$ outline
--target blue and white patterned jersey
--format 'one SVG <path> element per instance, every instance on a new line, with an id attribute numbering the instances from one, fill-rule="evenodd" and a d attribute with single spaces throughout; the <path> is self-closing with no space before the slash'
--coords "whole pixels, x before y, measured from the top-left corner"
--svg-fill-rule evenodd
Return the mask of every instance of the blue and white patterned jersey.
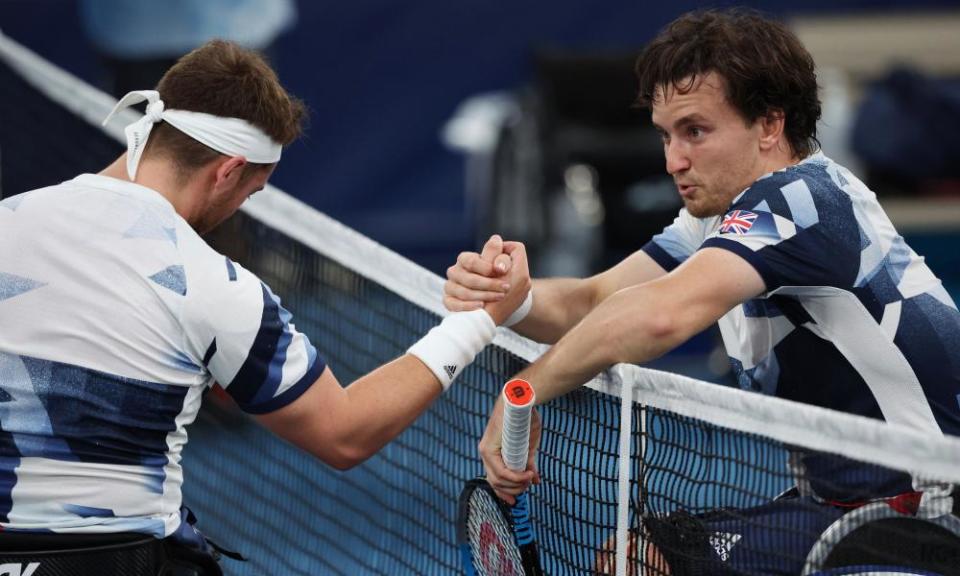
<path id="1" fill-rule="evenodd" d="M 751 264 L 765 281 L 767 292 L 733 309 L 718 322 L 724 342 L 742 388 L 845 412 L 901 423 L 926 432 L 960 435 L 960 312 L 938 279 L 896 231 L 873 193 L 846 169 L 818 153 L 798 164 L 762 177 L 735 199 L 724 216 L 702 219 L 693 218 L 685 211 L 643 249 L 669 272 L 700 248 L 715 247 L 733 251 Z M 836 478 L 844 473 L 829 458 L 806 458 L 808 473 Z M 894 492 L 905 487 L 891 479 L 891 485 L 877 490 Z M 830 498 L 834 490 L 821 486 L 819 492 Z"/>
<path id="2" fill-rule="evenodd" d="M 188 438 L 184 428 L 196 418 L 203 391 L 217 381 L 249 413 L 268 413 L 297 399 L 318 377 L 326 366 L 306 337 L 295 330 L 288 313 L 273 293 L 252 274 L 210 248 L 159 193 L 145 187 L 88 173 L 66 183 L 18 195 L 0 202 L 0 525 L 3 529 L 66 532 L 141 532 L 163 537 L 178 528 L 181 502 L 181 451 Z"/>

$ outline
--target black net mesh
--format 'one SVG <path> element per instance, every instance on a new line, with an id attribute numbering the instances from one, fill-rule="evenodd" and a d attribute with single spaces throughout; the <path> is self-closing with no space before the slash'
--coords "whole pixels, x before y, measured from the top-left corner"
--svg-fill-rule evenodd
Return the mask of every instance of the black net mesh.
<path id="1" fill-rule="evenodd" d="M 455 539 L 456 503 L 464 482 L 483 472 L 475 450 L 491 406 L 504 381 L 523 367 L 523 361 L 506 349 L 489 346 L 443 397 L 408 430 L 371 460 L 346 473 L 337 472 L 284 444 L 225 406 L 209 407 L 194 426 L 184 462 L 186 497 L 199 513 L 206 531 L 245 551 L 259 563 L 273 557 L 289 570 L 318 570 L 321 564 L 326 573 L 441 574 L 457 572 L 460 561 Z M 254 271 L 283 298 L 299 329 L 310 336 L 342 383 L 347 383 L 400 354 L 439 320 L 434 315 L 246 215 L 240 213 L 208 239 L 216 247 Z M 597 545 L 615 529 L 616 483 L 619 401 L 589 389 L 558 401 L 542 412 L 546 435 L 539 460 L 545 482 L 533 492 L 533 512 L 546 571 L 558 574 L 591 572 Z M 228 480 L 210 471 L 222 469 L 231 474 Z M 251 514 L 254 496 L 260 502 Z M 215 452 L 204 446 L 219 446 Z"/>
<path id="2" fill-rule="evenodd" d="M 67 180 L 83 172 L 98 171 L 114 160 L 125 148 L 108 136 L 99 128 L 78 117 L 39 91 L 6 63 L 0 60 L 0 198 Z"/>
<path id="3" fill-rule="evenodd" d="M 452 574 L 461 571 L 455 530 L 458 496 L 465 482 L 483 472 L 475 449 L 489 410 L 504 381 L 523 367 L 524 361 L 506 349 L 490 346 L 413 426 L 369 461 L 348 472 L 337 472 L 267 433 L 216 391 L 208 395 L 184 453 L 184 500 L 200 517 L 200 528 L 223 546 L 243 552 L 250 562 L 223 561 L 226 574 Z M 652 542 L 675 574 L 799 574 L 818 537 L 843 516 L 865 524 L 897 512 L 889 504 L 859 506 L 878 495 L 879 468 L 850 467 L 847 461 L 800 454 L 779 442 L 711 425 L 665 411 L 636 407 L 632 417 L 631 564 L 653 554 L 638 543 Z M 213 246 L 244 265 L 272 287 L 344 385 L 397 356 L 438 321 L 436 315 L 242 212 L 207 238 Z M 617 398 L 585 388 L 542 407 L 544 431 L 539 460 L 543 483 L 532 490 L 532 515 L 546 574 L 597 574 L 598 557 L 609 548 L 616 530 L 620 404 Z M 8 196 L 103 168 L 123 149 L 113 139 L 38 92 L 0 59 L 0 192 Z M 954 524 L 934 524 L 935 536 L 915 542 L 932 523 L 919 521 L 892 533 L 911 550 L 931 549 L 911 565 L 944 574 L 957 574 Z M 824 568 L 854 558 L 889 562 L 890 538 L 852 524 L 835 529 L 836 542 L 821 547 L 820 564 Z M 775 497 L 798 482 L 804 488 L 813 481 L 821 491 L 833 487 L 844 494 L 844 501 L 827 505 L 803 496 Z M 856 534 L 854 554 L 837 544 L 845 533 Z M 608 554 L 602 573 L 614 573 Z M 652 574 L 661 560 L 647 566 Z M 897 504 L 909 509 L 909 498 Z"/>

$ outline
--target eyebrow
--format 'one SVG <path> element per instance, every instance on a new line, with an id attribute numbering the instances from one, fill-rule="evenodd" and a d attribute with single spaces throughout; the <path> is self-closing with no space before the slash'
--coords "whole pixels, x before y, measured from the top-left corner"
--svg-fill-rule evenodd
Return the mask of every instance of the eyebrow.
<path id="1" fill-rule="evenodd" d="M 676 131 L 688 125 L 702 123 L 706 122 L 706 118 L 698 113 L 692 113 L 679 119 L 673 123 L 673 127 Z M 653 122 L 654 127 L 661 132 L 667 132 L 660 125 L 655 122 Z"/>

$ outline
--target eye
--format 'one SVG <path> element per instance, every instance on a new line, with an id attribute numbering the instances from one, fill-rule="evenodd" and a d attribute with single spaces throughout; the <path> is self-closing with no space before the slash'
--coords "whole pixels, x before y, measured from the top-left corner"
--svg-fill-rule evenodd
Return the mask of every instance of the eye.
<path id="1" fill-rule="evenodd" d="M 703 138 L 706 134 L 706 130 L 700 126 L 692 125 L 687 130 L 687 134 L 689 138 L 695 140 Z"/>
<path id="2" fill-rule="evenodd" d="M 669 134 L 667 132 L 660 130 L 658 130 L 659 135 L 661 139 L 664 144 L 668 144 L 670 140 Z"/>

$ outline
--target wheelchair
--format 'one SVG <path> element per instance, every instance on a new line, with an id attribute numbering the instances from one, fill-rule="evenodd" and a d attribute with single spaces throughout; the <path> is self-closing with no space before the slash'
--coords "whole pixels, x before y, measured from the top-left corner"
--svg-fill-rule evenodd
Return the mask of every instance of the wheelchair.
<path id="1" fill-rule="evenodd" d="M 869 576 L 892 575 L 960 576 L 960 518 L 954 513 L 935 518 L 921 518 L 899 513 L 883 502 L 874 502 L 851 511 L 840 517 L 822 534 L 809 553 L 801 576 Z"/>
<path id="2" fill-rule="evenodd" d="M 0 534 L 0 576 L 223 576 L 215 557 L 195 551 L 149 535 L 129 533 L 119 534 L 67 534 L 4 532 Z"/>

